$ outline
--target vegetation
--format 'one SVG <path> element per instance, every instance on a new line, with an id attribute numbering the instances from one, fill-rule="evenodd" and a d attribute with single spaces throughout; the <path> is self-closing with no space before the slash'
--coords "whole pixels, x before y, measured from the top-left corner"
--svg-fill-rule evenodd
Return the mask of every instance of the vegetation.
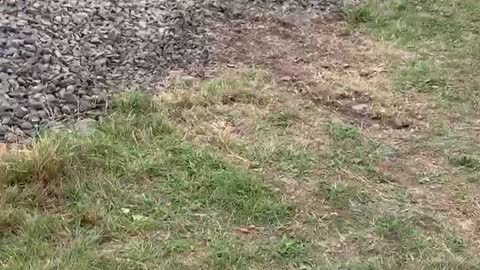
<path id="1" fill-rule="evenodd" d="M 116 96 L 110 113 L 101 117 L 92 135 L 81 135 L 74 131 L 46 132 L 25 149 L 12 151 L 0 157 L 0 269 L 378 269 L 478 269 L 478 185 L 480 162 L 477 114 L 474 109 L 478 100 L 478 40 L 476 15 L 480 10 L 478 1 L 401 1 L 372 2 L 348 11 L 349 22 L 374 44 L 394 44 L 396 53 L 406 57 L 392 57 L 384 51 L 375 52 L 386 55 L 373 59 L 385 69 L 372 75 L 355 77 L 351 75 L 364 66 L 330 70 L 319 69 L 328 90 L 321 92 L 321 86 L 314 86 L 304 93 L 292 92 L 292 85 L 277 79 L 276 70 L 232 69 L 217 72 L 211 79 L 186 83 L 176 79 L 164 93 L 155 96 L 133 93 Z M 352 113 L 352 103 L 368 102 L 368 115 Z M 397 128 L 390 123 L 398 116 L 414 118 L 413 123 Z M 333 103 L 323 102 L 311 94 L 316 92 L 335 99 Z M 357 49 L 358 58 L 373 61 Z"/>

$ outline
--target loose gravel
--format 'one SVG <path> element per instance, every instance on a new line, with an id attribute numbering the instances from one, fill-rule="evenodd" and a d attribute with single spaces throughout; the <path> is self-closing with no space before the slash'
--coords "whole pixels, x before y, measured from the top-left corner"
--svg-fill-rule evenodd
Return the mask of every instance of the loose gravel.
<path id="1" fill-rule="evenodd" d="M 162 82 L 171 70 L 185 70 L 194 67 L 202 67 L 208 63 L 211 53 L 209 45 L 212 41 L 210 28 L 214 27 L 214 22 L 242 17 L 245 11 L 257 7 L 282 10 L 302 8 L 325 10 L 338 5 L 340 1 L 326 0 L 297 0 L 283 1 L 265 0 L 261 1 L 241 0 L 221 1 L 207 0 L 0 0 L 0 142 L 15 142 L 23 138 L 33 136 L 38 128 L 71 117 L 93 117 L 108 107 L 108 93 L 125 85 L 140 85 L 147 88 L 157 87 Z"/>

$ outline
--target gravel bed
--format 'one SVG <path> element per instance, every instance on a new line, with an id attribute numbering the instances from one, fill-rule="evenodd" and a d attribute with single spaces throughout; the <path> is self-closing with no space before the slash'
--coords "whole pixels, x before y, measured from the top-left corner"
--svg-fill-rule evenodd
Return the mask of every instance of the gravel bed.
<path id="1" fill-rule="evenodd" d="M 206 0 L 76 0 L 0 0 L 0 142 L 15 142 L 23 138 L 33 136 L 39 127 L 71 117 L 92 118 L 106 109 L 108 94 L 112 89 L 120 89 L 125 85 L 140 85 L 151 88 L 160 85 L 170 70 L 185 70 L 205 66 L 210 58 L 209 43 L 213 40 L 209 28 L 215 26 L 212 22 L 239 17 L 246 11 L 256 7 L 281 10 L 301 8 L 325 10 L 337 5 L 341 1 L 325 0 L 265 0 L 261 1 L 241 0 L 222 1 Z"/>

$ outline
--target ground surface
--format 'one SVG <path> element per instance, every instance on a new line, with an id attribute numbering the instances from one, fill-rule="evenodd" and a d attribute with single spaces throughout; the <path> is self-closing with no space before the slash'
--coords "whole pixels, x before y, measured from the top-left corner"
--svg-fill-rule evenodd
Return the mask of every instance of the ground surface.
<path id="1" fill-rule="evenodd" d="M 82 135 L 75 132 L 48 133 L 36 141 L 30 149 L 4 154 L 0 168 L 2 188 L 0 192 L 0 266 L 4 269 L 479 269 L 480 240 L 478 191 L 480 163 L 479 80 L 480 4 L 475 0 L 452 1 L 429 0 L 374 3 L 351 9 L 343 19 L 324 19 L 302 11 L 266 14 L 255 18 L 243 17 L 217 29 L 222 34 L 215 44 L 225 53 L 214 57 L 219 69 L 206 71 L 207 80 L 172 76 L 167 92 L 150 97 L 138 93 L 121 95 L 114 99 L 112 113 L 102 118 L 92 134 Z"/>
<path id="2" fill-rule="evenodd" d="M 215 51 L 215 29 L 231 21 L 240 21 L 267 12 L 280 13 L 301 10 L 324 14 L 337 10 L 343 2 L 338 0 L 264 0 L 260 1 L 236 0 L 227 2 L 215 0 L 150 0 L 146 1 L 126 0 L 99 0 L 21 1 L 1 0 L 0 5 L 0 142 L 16 143 L 35 136 L 39 129 L 77 118 L 95 118 L 107 109 L 109 93 L 128 90 L 145 91 L 160 91 L 164 86 L 165 77 L 173 71 L 181 70 L 187 74 L 202 77 L 206 66 L 211 62 L 211 56 L 222 52 Z"/>

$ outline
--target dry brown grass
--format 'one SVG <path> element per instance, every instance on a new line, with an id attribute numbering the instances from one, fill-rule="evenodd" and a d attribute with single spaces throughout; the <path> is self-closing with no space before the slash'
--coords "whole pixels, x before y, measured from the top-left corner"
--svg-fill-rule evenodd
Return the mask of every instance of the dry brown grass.
<path id="1" fill-rule="evenodd" d="M 438 166 L 431 167 L 431 162 L 424 164 L 418 159 L 408 159 L 396 156 L 400 151 L 394 137 L 382 137 L 386 134 L 397 136 L 405 131 L 399 131 L 383 126 L 374 130 L 360 124 L 359 119 L 316 103 L 307 95 L 294 95 L 289 91 L 289 84 L 266 80 L 261 85 L 251 84 L 251 88 L 242 88 L 241 92 L 248 91 L 254 100 L 269 100 L 265 103 L 243 102 L 225 104 L 221 102 L 211 103 L 207 106 L 175 107 L 175 100 L 186 95 L 196 98 L 196 92 L 174 90 L 157 98 L 167 114 L 184 132 L 201 146 L 213 149 L 235 164 L 257 171 L 295 205 L 296 211 L 294 222 L 285 229 L 291 234 L 306 240 L 313 260 L 352 261 L 369 255 L 364 253 L 365 248 L 373 248 L 376 254 L 390 262 L 382 265 L 393 267 L 399 263 L 400 258 L 384 250 L 395 250 L 406 256 L 413 256 L 419 260 L 424 260 L 433 254 L 443 254 L 449 258 L 449 241 L 456 235 L 462 235 L 461 240 L 466 245 L 469 233 L 455 229 L 458 221 L 446 219 L 439 207 L 452 202 L 449 188 L 440 189 L 443 195 L 433 199 L 435 192 L 416 182 L 420 167 L 423 172 L 435 172 Z M 202 86 L 208 88 L 209 83 L 217 84 L 219 80 L 228 85 L 247 85 L 237 80 L 248 80 L 247 74 L 265 71 L 245 70 L 227 70 Z M 378 94 L 380 86 L 366 83 L 368 79 L 358 76 L 353 80 L 343 80 L 348 73 L 336 73 L 328 71 L 329 81 L 341 80 L 346 85 L 360 89 L 362 85 L 367 85 Z M 406 238 L 405 242 L 392 241 L 377 235 L 378 218 L 388 217 L 385 226 Z M 313 256 L 315 252 L 324 253 L 323 259 Z M 476 249 L 468 243 L 468 250 L 472 255 Z M 379 84 L 386 88 L 384 78 Z M 352 119 L 353 126 L 344 122 Z M 374 100 L 383 100 L 377 94 Z M 453 213 L 457 211 L 449 208 L 448 212 Z"/>

